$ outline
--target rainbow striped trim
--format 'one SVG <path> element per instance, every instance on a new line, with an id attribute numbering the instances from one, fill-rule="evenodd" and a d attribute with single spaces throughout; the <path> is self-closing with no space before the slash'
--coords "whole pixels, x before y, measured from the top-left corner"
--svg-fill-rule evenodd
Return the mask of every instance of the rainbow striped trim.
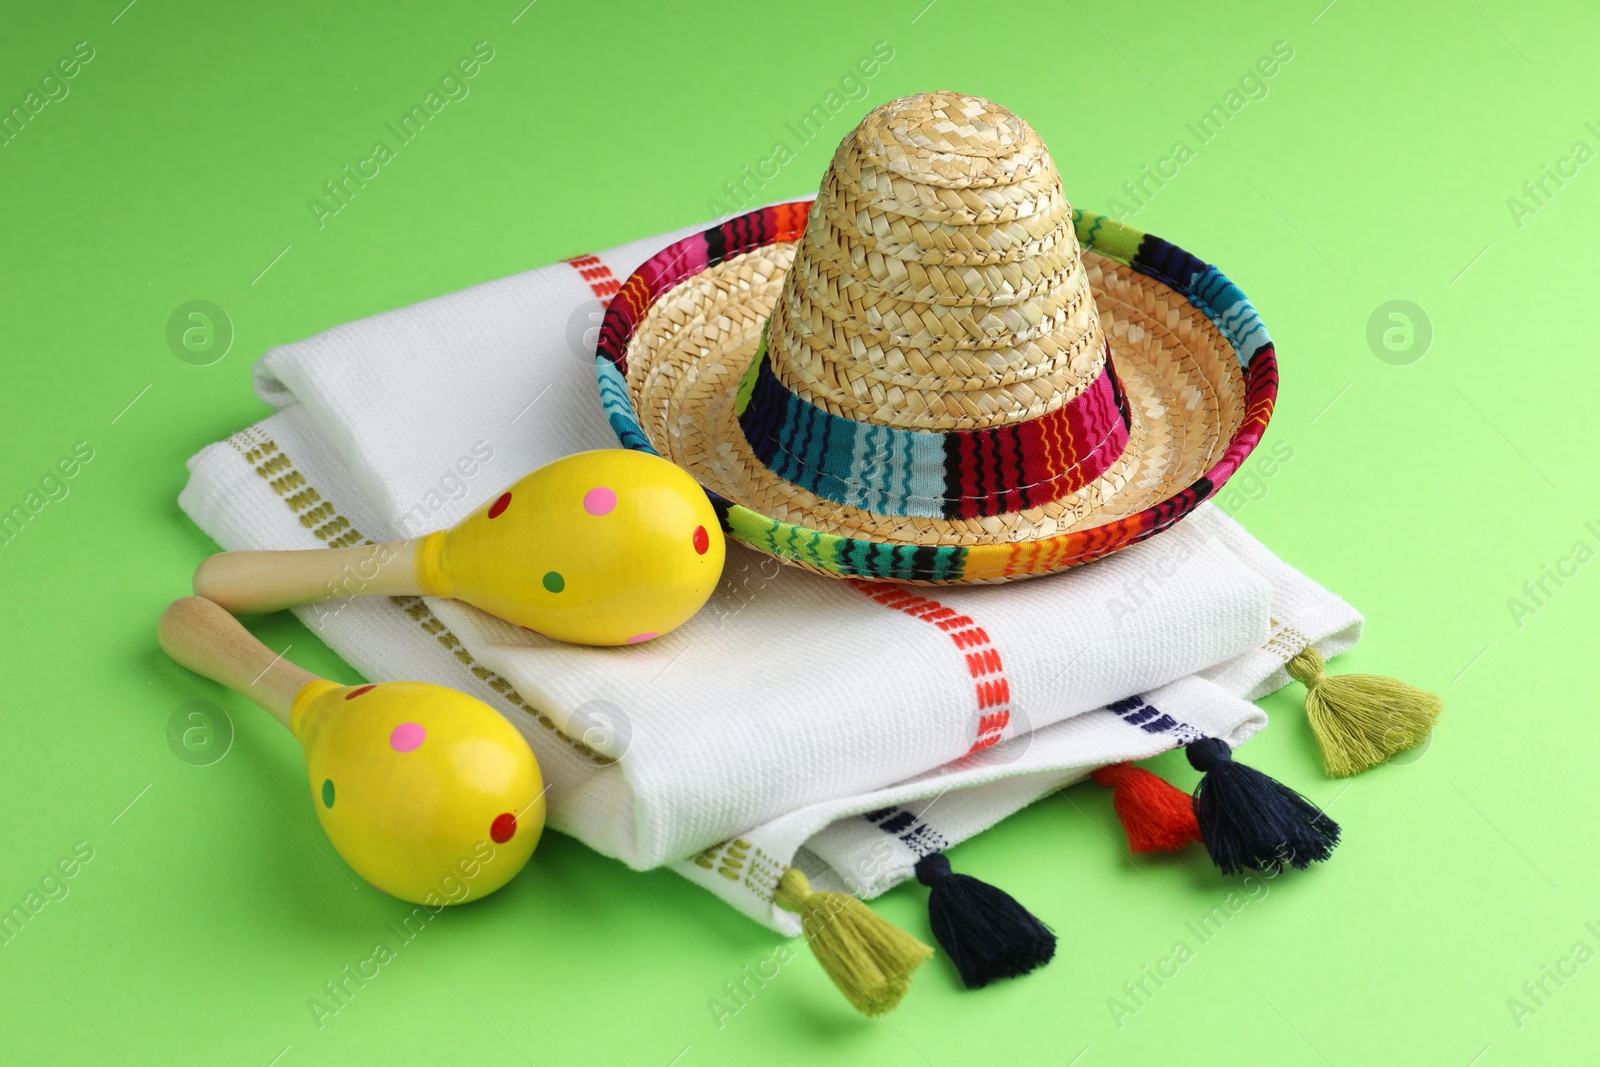
<path id="1" fill-rule="evenodd" d="M 1221 487 L 1260 441 L 1272 413 L 1278 386 L 1277 364 L 1271 339 L 1251 303 L 1220 271 L 1169 242 L 1093 212 L 1074 209 L 1073 220 L 1079 243 L 1166 284 L 1209 318 L 1235 350 L 1245 375 L 1246 414 L 1218 462 L 1193 484 L 1148 509 L 1104 525 L 1031 541 L 970 546 L 924 546 L 857 539 L 781 522 L 708 492 L 730 535 L 760 550 L 846 576 L 903 581 L 946 582 L 997 579 L 1061 568 L 1094 559 L 1147 538 L 1176 523 Z M 673 287 L 708 267 L 767 244 L 799 240 L 812 200 L 802 200 L 760 209 L 674 243 L 641 265 L 613 298 L 601 328 L 595 361 L 601 398 L 608 421 L 624 447 L 655 452 L 640 426 L 626 389 L 627 347 L 651 303 Z"/>
<path id="2" fill-rule="evenodd" d="M 1122 455 L 1129 438 L 1130 417 L 1111 362 L 1108 340 L 1104 371 L 1080 394 L 1050 413 L 1021 423 L 984 429 L 939 432 L 870 424 L 832 414 L 787 389 L 769 365 L 764 328 L 762 341 L 739 392 L 739 424 L 755 456 L 774 473 L 821 498 L 881 514 L 960 518 L 994 515 L 1038 506 L 1073 492 L 1102 475 Z"/>

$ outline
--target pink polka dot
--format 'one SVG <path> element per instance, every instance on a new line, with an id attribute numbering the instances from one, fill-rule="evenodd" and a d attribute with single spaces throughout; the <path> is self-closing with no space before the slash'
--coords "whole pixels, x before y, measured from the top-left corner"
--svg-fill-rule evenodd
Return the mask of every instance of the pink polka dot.
<path id="1" fill-rule="evenodd" d="M 655 638 L 660 635 L 656 632 L 643 632 L 629 637 L 625 640 L 629 644 L 641 643 Z"/>
<path id="2" fill-rule="evenodd" d="M 609 513 L 615 508 L 618 498 L 612 489 L 603 486 L 591 489 L 584 495 L 583 502 L 585 510 L 592 515 L 601 516 Z"/>
<path id="3" fill-rule="evenodd" d="M 406 722 L 395 727 L 390 736 L 390 745 L 395 751 L 403 753 L 416 750 L 423 742 L 427 733 L 421 724 L 413 722 Z"/>

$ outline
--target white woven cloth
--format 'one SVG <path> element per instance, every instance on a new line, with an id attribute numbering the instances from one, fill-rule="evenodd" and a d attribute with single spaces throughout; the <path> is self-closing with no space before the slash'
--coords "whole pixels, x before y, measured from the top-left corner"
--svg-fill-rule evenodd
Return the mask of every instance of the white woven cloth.
<path id="1" fill-rule="evenodd" d="M 847 888 L 870 898 L 906 878 L 919 855 L 954 844 L 1107 762 L 1145 758 L 1204 734 L 1240 744 L 1266 723 L 1250 700 L 1285 684 L 1284 662 L 1309 643 L 1331 657 L 1358 640 L 1362 619 L 1350 606 L 1276 558 L 1222 512 L 1208 505 L 1160 537 L 1065 574 L 993 587 L 917 589 L 839 581 L 788 568 L 731 542 L 724 582 L 705 609 L 681 629 L 644 645 L 609 650 L 557 644 L 453 601 L 417 598 L 336 601 L 299 609 L 301 619 L 369 680 L 419 679 L 458 687 L 493 704 L 528 737 L 547 779 L 550 826 L 641 869 L 669 864 L 760 922 L 792 935 L 797 918 L 772 906 L 774 883 L 787 865 L 799 865 L 819 888 Z M 181 507 L 225 549 L 293 549 L 398 539 L 453 524 L 530 469 L 576 450 L 614 446 L 593 382 L 592 345 L 603 299 L 642 261 L 686 230 L 514 276 L 347 325 L 267 353 L 256 368 L 256 389 L 280 413 L 196 454 Z"/>

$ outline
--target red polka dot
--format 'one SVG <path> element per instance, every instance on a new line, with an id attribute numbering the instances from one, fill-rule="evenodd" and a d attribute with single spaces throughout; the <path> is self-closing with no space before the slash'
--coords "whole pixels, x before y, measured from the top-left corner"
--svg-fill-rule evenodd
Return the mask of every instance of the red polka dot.
<path id="1" fill-rule="evenodd" d="M 704 555 L 709 549 L 710 539 L 707 531 L 704 526 L 697 526 L 693 533 L 693 544 L 695 551 L 699 554 Z"/>
<path id="2" fill-rule="evenodd" d="M 493 841 L 502 844 L 510 840 L 515 833 L 517 828 L 515 816 L 510 812 L 500 814 L 494 819 L 490 829 L 490 834 Z"/>
<path id="3" fill-rule="evenodd" d="M 509 492 L 505 492 L 500 495 L 489 508 L 487 515 L 488 519 L 494 519 L 504 512 L 509 505 L 513 495 Z"/>
<path id="4" fill-rule="evenodd" d="M 345 699 L 350 700 L 363 695 L 377 687 L 375 684 L 367 684 L 352 690 L 345 694 Z"/>

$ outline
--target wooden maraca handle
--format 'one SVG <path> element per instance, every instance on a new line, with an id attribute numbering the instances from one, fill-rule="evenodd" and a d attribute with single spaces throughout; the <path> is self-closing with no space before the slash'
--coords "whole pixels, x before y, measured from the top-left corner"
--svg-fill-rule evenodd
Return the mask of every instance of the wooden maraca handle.
<path id="1" fill-rule="evenodd" d="M 194 592 L 235 614 L 260 614 L 325 600 L 372 596 L 415 595 L 421 593 L 416 570 L 417 541 L 405 541 L 379 545 L 362 545 L 343 548 L 282 551 L 235 551 L 216 554 L 203 561 L 193 577 Z"/>
<path id="2" fill-rule="evenodd" d="M 297 693 L 316 676 L 272 652 L 221 607 L 204 597 L 192 596 L 174 601 L 164 612 L 158 624 L 158 639 L 165 653 L 183 666 L 245 695 L 288 727 L 290 723 L 290 710 Z"/>

